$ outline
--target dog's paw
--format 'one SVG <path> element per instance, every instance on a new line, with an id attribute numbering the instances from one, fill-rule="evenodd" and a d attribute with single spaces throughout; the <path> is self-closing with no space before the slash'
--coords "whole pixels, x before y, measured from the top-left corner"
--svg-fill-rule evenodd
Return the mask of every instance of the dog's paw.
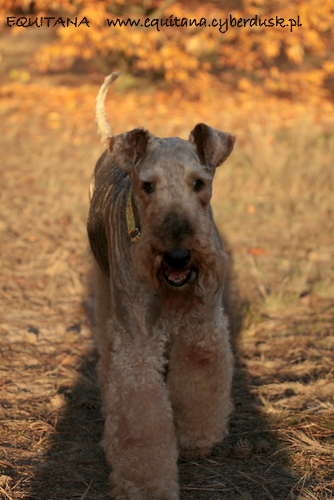
<path id="1" fill-rule="evenodd" d="M 207 446 L 208 447 L 181 448 L 179 452 L 179 455 L 181 459 L 188 460 L 198 458 L 206 458 L 211 455 L 212 451 L 211 447 Z"/>

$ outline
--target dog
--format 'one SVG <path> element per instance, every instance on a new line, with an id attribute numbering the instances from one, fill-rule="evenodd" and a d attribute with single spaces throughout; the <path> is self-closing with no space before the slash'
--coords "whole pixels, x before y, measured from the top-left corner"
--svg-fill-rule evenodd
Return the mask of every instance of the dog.
<path id="1" fill-rule="evenodd" d="M 108 148 L 98 160 L 91 182 L 91 197 L 87 228 L 94 263 L 95 331 L 100 358 L 97 369 L 102 396 L 105 424 L 102 442 L 108 462 L 112 468 L 111 479 L 114 497 L 119 500 L 177 500 L 179 496 L 177 460 L 180 456 L 185 458 L 209 456 L 214 445 L 221 442 L 227 433 L 228 418 L 232 410 L 231 389 L 233 362 L 227 321 L 223 307 L 224 282 L 228 271 L 228 257 L 213 218 L 211 205 L 212 183 L 216 168 L 228 158 L 234 146 L 235 136 L 200 123 L 195 126 L 187 140 L 174 137 L 158 138 L 142 127 L 114 136 L 108 123 L 104 103 L 108 88 L 119 74 L 114 72 L 105 79 L 96 99 L 96 119 L 100 136 Z"/>

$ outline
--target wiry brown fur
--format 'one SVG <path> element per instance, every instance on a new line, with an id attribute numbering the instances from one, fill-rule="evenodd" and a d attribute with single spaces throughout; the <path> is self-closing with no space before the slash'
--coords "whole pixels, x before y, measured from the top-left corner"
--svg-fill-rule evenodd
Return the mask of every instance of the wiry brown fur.
<path id="1" fill-rule="evenodd" d="M 105 424 L 103 443 L 108 461 L 112 468 L 111 479 L 116 500 L 177 500 L 179 496 L 177 473 L 177 459 L 179 454 L 186 457 L 205 456 L 226 436 L 228 417 L 232 408 L 230 396 L 232 373 L 232 360 L 227 323 L 223 309 L 222 299 L 228 259 L 214 221 L 210 203 L 214 170 L 227 158 L 233 147 L 235 136 L 200 124 L 195 127 L 187 141 L 177 138 L 160 139 L 141 128 L 113 137 L 106 135 L 111 130 L 106 120 L 102 100 L 113 77 L 109 77 L 99 93 L 97 104 L 97 120 L 100 133 L 109 146 L 97 163 L 92 181 L 90 210 L 88 220 L 88 234 L 95 261 L 94 267 L 96 336 L 101 357 L 97 368 L 102 395 Z M 133 243 L 127 227 L 126 204 L 131 186 L 134 219 L 140 231 L 139 242 Z"/>
<path id="2" fill-rule="evenodd" d="M 151 283 L 156 291 L 165 312 L 170 314 L 174 312 L 188 312 L 198 303 L 202 303 L 207 287 L 214 276 L 218 283 L 225 279 L 228 260 L 227 255 L 223 249 L 213 249 L 207 246 L 203 246 L 199 240 L 192 241 L 192 258 L 187 268 L 194 267 L 202 279 L 200 280 L 194 279 L 189 282 L 180 289 L 171 288 L 166 281 L 162 271 L 162 255 L 164 250 L 161 246 L 161 240 L 153 237 L 143 238 L 141 243 L 132 247 L 132 254 L 134 265 L 133 269 L 139 279 L 147 283 Z M 146 266 L 147 261 L 152 262 L 150 267 Z"/>

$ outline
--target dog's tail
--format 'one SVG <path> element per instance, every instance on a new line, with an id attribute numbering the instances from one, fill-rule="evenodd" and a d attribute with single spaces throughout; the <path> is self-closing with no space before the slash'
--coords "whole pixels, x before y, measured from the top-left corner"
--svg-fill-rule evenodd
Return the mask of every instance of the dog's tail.
<path id="1" fill-rule="evenodd" d="M 111 84 L 117 79 L 121 72 L 114 72 L 106 77 L 99 91 L 96 99 L 95 108 L 95 118 L 97 125 L 98 129 L 98 133 L 103 143 L 107 144 L 107 139 L 113 136 L 111 128 L 108 122 L 105 107 L 105 101 L 106 95 Z"/>

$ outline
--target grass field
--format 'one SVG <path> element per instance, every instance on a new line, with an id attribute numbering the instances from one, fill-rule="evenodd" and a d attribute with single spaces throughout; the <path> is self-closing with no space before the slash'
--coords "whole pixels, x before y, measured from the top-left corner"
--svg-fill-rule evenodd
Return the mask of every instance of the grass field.
<path id="1" fill-rule="evenodd" d="M 187 103 L 184 95 L 151 88 L 117 88 L 109 93 L 108 112 L 115 134 L 142 124 L 161 137 L 174 134 L 185 138 L 198 121 L 238 134 L 235 150 L 226 164 L 217 170 L 213 201 L 217 224 L 227 241 L 233 256 L 230 317 L 236 360 L 233 394 L 235 405 L 229 436 L 206 461 L 180 462 L 181 500 L 326 500 L 334 497 L 334 263 L 333 177 L 334 139 L 332 118 L 309 109 L 290 114 L 289 122 L 279 121 L 270 103 L 260 107 L 255 101 L 247 114 L 238 110 L 233 95 L 222 99 L 215 93 Z M 98 78 L 53 76 L 38 77 L 27 83 L 5 79 L 0 91 L 1 208 L 0 213 L 1 251 L 0 282 L 1 351 L 0 372 L 1 394 L 0 499 L 103 500 L 108 492 L 106 461 L 99 445 L 103 425 L 94 367 L 96 360 L 89 319 L 90 303 L 86 285 L 89 262 L 85 224 L 88 207 L 88 188 L 91 172 L 102 149 L 95 132 L 93 110 Z M 2 38 L 1 47 L 5 58 L 10 42 Z M 27 57 L 23 49 L 14 57 Z"/>

